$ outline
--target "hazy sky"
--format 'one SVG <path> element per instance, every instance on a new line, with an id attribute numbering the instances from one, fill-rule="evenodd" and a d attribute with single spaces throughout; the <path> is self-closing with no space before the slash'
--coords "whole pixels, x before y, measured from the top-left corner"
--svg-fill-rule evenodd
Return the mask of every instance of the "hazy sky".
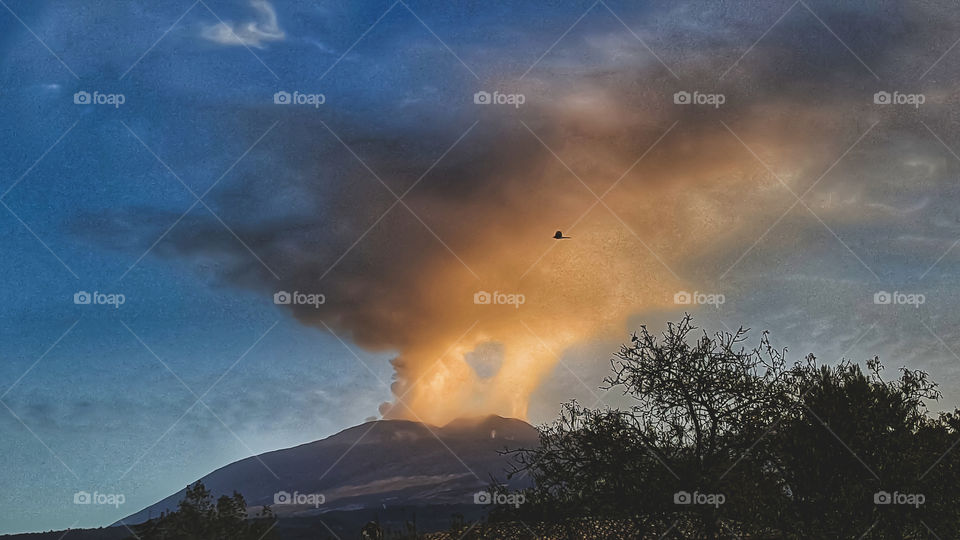
<path id="1" fill-rule="evenodd" d="M 0 239 L 0 401 L 1 533 L 104 525 L 153 503 L 219 466 L 255 453 L 311 441 L 379 414 L 442 423 L 456 416 L 493 413 L 547 422 L 570 397 L 592 406 L 609 397 L 596 392 L 613 352 L 642 323 L 656 328 L 688 311 L 710 331 L 746 326 L 766 331 L 797 360 L 810 351 L 826 362 L 880 356 L 890 372 L 902 365 L 928 370 L 942 385 L 944 410 L 960 403 L 960 292 L 955 285 L 960 253 L 960 133 L 957 129 L 960 21 L 949 2 L 859 2 L 407 2 L 206 0 L 160 3 L 0 0 Z M 80 491 L 124 494 L 124 506 L 74 505 Z M 301 292 L 294 303 L 323 295 L 323 304 L 276 305 L 274 293 Z M 101 293 L 90 304 L 74 303 L 79 291 Z"/>

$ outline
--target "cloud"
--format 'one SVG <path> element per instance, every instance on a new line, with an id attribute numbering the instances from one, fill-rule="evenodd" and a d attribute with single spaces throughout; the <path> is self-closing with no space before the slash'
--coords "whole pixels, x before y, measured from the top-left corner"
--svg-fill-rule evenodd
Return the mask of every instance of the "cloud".
<path id="1" fill-rule="evenodd" d="M 855 334 L 876 284 L 857 257 L 886 277 L 905 273 L 897 265 L 933 260 L 948 247 L 899 246 L 888 241 L 890 231 L 947 238 L 958 231 L 948 208 L 955 195 L 929 198 L 921 213 L 899 214 L 881 208 L 912 209 L 928 193 L 950 193 L 941 150 L 919 124 L 901 125 L 901 111 L 872 104 L 875 79 L 814 17 L 797 12 L 741 59 L 717 89 L 728 96 L 722 109 L 672 104 L 676 90 L 706 90 L 749 46 L 734 39 L 736 24 L 687 44 L 698 54 L 664 58 L 684 75 L 678 82 L 614 21 L 605 29 L 586 19 L 567 47 L 560 46 L 524 79 L 505 68 L 498 83 L 528 96 L 522 109 L 474 105 L 469 98 L 477 88 L 444 87 L 428 100 L 410 100 L 410 89 L 390 87 L 387 115 L 357 94 L 350 107 L 331 109 L 323 122 L 290 108 L 276 110 L 283 124 L 246 159 L 245 175 L 216 192 L 222 218 L 282 279 L 278 283 L 218 221 L 201 213 L 188 215 L 151 253 L 211 262 L 223 281 L 269 295 L 278 289 L 325 293 L 323 306 L 289 306 L 301 323 L 333 331 L 369 350 L 396 351 L 394 402 L 383 406 L 383 414 L 441 423 L 457 416 L 484 413 L 528 417 L 529 401 L 564 351 L 580 343 L 623 339 L 625 323 L 637 314 L 674 309 L 673 294 L 680 290 L 724 293 L 730 303 L 723 312 L 765 324 L 789 313 L 795 336 L 820 327 Z M 110 244 L 129 237 L 148 247 L 164 230 L 136 230 L 145 223 L 171 223 L 179 217 L 139 210 L 135 216 L 111 215 L 134 229 L 110 228 Z M 844 41 L 874 67 L 914 44 L 888 39 L 874 45 L 867 34 L 852 32 Z M 263 110 L 236 112 L 237 132 L 255 140 L 264 128 Z M 525 294 L 521 308 L 473 303 L 477 291 Z M 362 159 L 397 193 L 404 193 L 428 168 L 430 172 L 398 204 L 351 152 Z M 878 19 L 870 33 L 907 36 Z M 481 121 L 455 149 L 443 153 L 476 118 Z M 883 125 L 845 154 L 875 118 Z M 410 67 L 443 79 L 443 69 L 429 64 Z M 741 14 L 758 36 L 767 26 Z M 559 228 L 574 238 L 558 243 L 550 237 Z M 602 194 L 622 178 L 600 205 L 590 193 Z M 808 45 L 802 39 L 811 34 L 824 37 Z M 804 205 L 796 204 L 791 192 L 805 195 Z M 847 15 L 823 12 L 827 21 Z M 350 148 L 328 134 L 328 125 Z"/>
<path id="2" fill-rule="evenodd" d="M 277 289 L 325 293 L 327 302 L 318 308 L 290 307 L 303 324 L 327 328 L 370 350 L 396 350 L 394 392 L 398 400 L 382 408 L 383 414 L 442 423 L 455 417 L 485 413 L 527 417 L 529 397 L 568 347 L 597 338 L 618 339 L 631 313 L 671 306 L 674 291 L 699 288 L 670 273 L 714 246 L 742 243 L 757 237 L 756 229 L 775 220 L 772 193 L 758 188 L 761 167 L 722 126 L 689 116 L 605 200 L 617 217 L 593 202 L 591 194 L 517 119 L 484 112 L 484 119 L 391 212 L 378 221 L 394 201 L 389 194 L 347 151 L 315 120 L 305 116 L 285 123 L 278 143 L 265 140 L 251 158 L 271 163 L 274 172 L 253 173 L 221 194 L 224 221 L 283 278 L 277 283 L 219 223 L 199 213 L 188 215 L 154 250 L 158 255 L 213 260 L 227 282 L 261 291 L 266 299 Z M 579 110 L 568 107 L 571 95 L 581 95 L 590 81 L 581 81 L 531 107 L 526 124 L 562 157 L 595 193 L 603 193 L 673 122 L 659 103 L 634 112 L 617 90 L 587 101 Z M 412 128 L 402 120 L 371 134 L 359 117 L 328 118 L 329 126 L 400 194 L 471 124 L 449 121 L 440 129 Z M 760 132 L 760 127 L 776 128 L 776 122 L 766 118 L 737 123 L 743 137 L 784 145 L 809 133 Z M 527 301 L 518 308 L 473 303 L 477 291 L 524 294 Z M 119 219 L 120 223 L 174 222 L 176 215 L 147 219 Z M 559 243 L 551 237 L 560 228 L 574 237 Z M 157 238 L 158 231 L 129 234 L 130 238 Z"/>
<path id="3" fill-rule="evenodd" d="M 220 22 L 204 27 L 201 35 L 206 39 L 226 46 L 248 46 L 263 48 L 265 42 L 278 41 L 285 39 L 285 34 L 278 24 L 276 13 L 272 5 L 265 0 L 251 0 L 250 4 L 259 14 L 258 20 L 244 23 L 235 23 L 231 21 Z"/>

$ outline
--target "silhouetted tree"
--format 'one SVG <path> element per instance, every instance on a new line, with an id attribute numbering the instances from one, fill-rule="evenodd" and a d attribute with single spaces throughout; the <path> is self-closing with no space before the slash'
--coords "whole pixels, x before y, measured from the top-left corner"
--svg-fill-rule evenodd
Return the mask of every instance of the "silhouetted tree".
<path id="1" fill-rule="evenodd" d="M 535 487 L 525 491 L 526 503 L 518 509 L 496 508 L 491 521 L 566 522 L 566 534 L 586 523 L 585 519 L 615 520 L 637 537 L 671 532 L 684 537 L 859 538 L 930 538 L 960 530 L 960 452 L 951 452 L 960 434 L 958 413 L 930 417 L 925 404 L 941 395 L 925 373 L 902 368 L 896 381 L 884 381 L 879 359 L 870 360 L 867 373 L 846 361 L 834 367 L 819 366 L 814 356 L 787 367 L 784 350 L 773 349 L 765 332 L 756 348 L 745 349 L 747 330 L 711 335 L 696 332 L 689 315 L 657 337 L 643 327 L 615 357 L 604 388 L 619 388 L 634 401 L 630 408 L 590 410 L 574 402 L 565 405 L 558 420 L 541 428 L 540 447 L 512 452 L 518 463 L 510 475 L 531 475 Z M 686 504 L 685 494 L 723 495 L 722 504 Z M 901 498 L 887 505 L 884 496 Z"/>
<path id="2" fill-rule="evenodd" d="M 269 507 L 265 507 L 255 518 L 248 519 L 245 500 L 241 494 L 234 492 L 232 497 L 222 496 L 214 502 L 212 494 L 200 480 L 187 488 L 183 501 L 181 500 L 176 511 L 162 514 L 159 518 L 150 520 L 133 528 L 134 536 L 128 537 L 143 540 L 267 540 L 275 538 L 272 530 L 275 525 L 276 519 Z"/>
<path id="3" fill-rule="evenodd" d="M 375 521 L 371 521 L 365 524 L 361 530 L 361 538 L 364 540 L 383 540 L 383 531 L 379 524 Z"/>
<path id="4" fill-rule="evenodd" d="M 807 364 L 795 368 L 799 406 L 768 441 L 775 448 L 776 466 L 783 481 L 790 512 L 784 516 L 790 530 L 807 537 L 926 538 L 937 528 L 943 534 L 960 529 L 960 513 L 956 504 L 960 499 L 956 460 L 948 451 L 957 436 L 955 415 L 946 415 L 934 419 L 928 415 L 925 401 L 939 399 L 940 393 L 925 373 L 902 368 L 898 379 L 885 382 L 881 376 L 882 366 L 877 357 L 868 362 L 868 374 L 858 366 L 844 362 L 835 367 L 820 366 L 809 356 Z M 875 497 L 885 498 L 884 493 L 922 496 L 924 504 L 877 504 Z"/>

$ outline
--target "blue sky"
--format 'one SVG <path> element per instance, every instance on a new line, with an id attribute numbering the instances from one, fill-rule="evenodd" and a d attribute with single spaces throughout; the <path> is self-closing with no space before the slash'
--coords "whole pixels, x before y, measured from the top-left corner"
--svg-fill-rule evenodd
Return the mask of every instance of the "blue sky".
<path id="1" fill-rule="evenodd" d="M 232 111 L 270 99 L 279 83 L 246 49 L 219 48 L 196 35 L 200 27 L 216 20 L 199 4 L 119 82 L 119 77 L 189 6 L 176 5 L 151 8 L 8 2 L 8 6 L 63 59 L 68 71 L 6 9 L 0 18 L 3 40 L 3 191 L 21 179 L 3 199 L 27 226 L 4 209 L 2 272 L 9 282 L 3 291 L 3 399 L 25 425 L 4 410 L 4 506 L 21 509 L 4 518 L 3 532 L 103 525 L 157 499 L 217 467 L 252 453 L 303 443 L 365 420 L 389 394 L 334 338 L 295 322 L 268 297 L 218 285 L 203 263 L 187 265 L 147 256 L 124 275 L 146 249 L 120 236 L 112 246 L 93 245 L 84 239 L 83 225 L 99 219 L 109 221 L 113 209 L 146 207 L 179 215 L 196 200 L 122 125 L 126 124 L 166 159 L 189 187 L 202 194 L 254 141 L 224 136 L 235 129 Z M 260 51 L 289 82 L 316 76 L 314 63 L 331 63 L 331 56 L 304 36 L 293 51 L 279 55 Z M 90 509 L 69 504 L 75 491 L 129 493 L 122 509 Z M 74 105 L 71 95 L 82 88 L 129 95 L 122 109 Z M 72 296 L 79 290 L 123 293 L 127 299 L 121 309 L 73 305 Z M 161 441 L 157 440 L 196 400 L 176 377 L 200 395 L 246 352 L 242 360 L 204 398 L 222 421 L 198 404 Z M 250 6 L 210 2 L 210 8 L 241 19 L 252 17 Z M 391 371 L 382 356 L 356 351 L 387 382 Z M 250 156 L 233 174 L 251 174 L 270 165 L 259 156 Z M 134 333 L 159 356 L 170 372 L 140 343 Z"/>
<path id="2" fill-rule="evenodd" d="M 956 407 L 960 347 L 955 282 L 960 234 L 955 90 L 960 54 L 950 48 L 960 29 L 942 5 L 793 3 L 731 4 L 592 2 L 423 3 L 213 0 L 160 3 L 2 1 L 0 11 L 0 193 L 0 276 L 0 450 L 7 464 L 0 473 L 1 533 L 104 525 L 159 500 L 219 466 L 256 453 L 315 440 L 381 413 L 439 422 L 456 415 L 496 412 L 546 422 L 564 399 L 616 403 L 595 392 L 612 351 L 640 323 L 656 326 L 689 310 L 711 331 L 744 325 L 771 331 L 797 360 L 810 351 L 826 362 L 882 356 L 890 370 L 903 365 L 929 370 L 946 395 L 937 410 Z M 523 307 L 477 306 L 470 299 L 477 290 L 525 293 Z M 80 490 L 125 494 L 124 507 L 74 505 L 73 494 Z M 274 305 L 277 290 L 323 293 L 323 307 Z M 724 94 L 722 108 L 676 105 L 672 96 L 683 91 Z M 523 107 L 475 104 L 477 91 L 525 94 Z M 77 291 L 125 295 L 121 307 L 74 304 Z M 320 107 L 274 104 L 277 91 L 325 95 Z M 723 294 L 722 306 L 676 305 L 676 292 Z M 881 90 L 925 97 L 921 107 L 873 102 Z M 74 103 L 80 91 L 124 95 L 121 106 Z M 924 295 L 923 305 L 874 303 L 881 291 Z M 556 246 L 550 236 L 561 227 L 575 238 Z"/>

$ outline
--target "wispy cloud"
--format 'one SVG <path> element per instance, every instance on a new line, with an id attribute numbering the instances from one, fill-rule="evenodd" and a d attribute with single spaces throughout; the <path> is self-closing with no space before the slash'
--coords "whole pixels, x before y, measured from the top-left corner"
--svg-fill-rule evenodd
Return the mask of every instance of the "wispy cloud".
<path id="1" fill-rule="evenodd" d="M 285 33 L 279 26 L 275 10 L 271 4 L 265 0 L 251 0 L 251 5 L 258 13 L 258 20 L 242 23 L 235 23 L 231 21 L 223 21 L 203 28 L 202 35 L 205 39 L 224 45 L 233 46 L 248 46 L 263 48 L 265 42 L 278 41 L 285 39 Z"/>

